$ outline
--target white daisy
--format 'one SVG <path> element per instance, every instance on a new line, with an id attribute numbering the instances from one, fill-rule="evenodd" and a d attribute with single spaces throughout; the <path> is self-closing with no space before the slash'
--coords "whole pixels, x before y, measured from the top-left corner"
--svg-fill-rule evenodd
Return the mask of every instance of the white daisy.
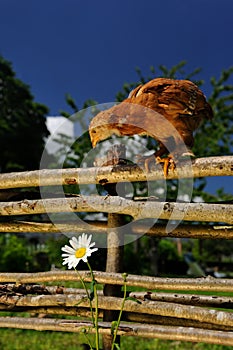
<path id="1" fill-rule="evenodd" d="M 65 252 L 62 256 L 64 261 L 63 260 L 63 265 L 68 264 L 68 269 L 75 268 L 82 259 L 85 262 L 87 262 L 87 258 L 91 256 L 92 253 L 98 250 L 98 248 L 92 248 L 95 244 L 95 242 L 91 243 L 92 235 L 88 235 L 84 233 L 78 237 L 78 240 L 76 237 L 72 237 L 69 241 L 71 247 L 67 245 L 66 245 L 60 249 Z"/>

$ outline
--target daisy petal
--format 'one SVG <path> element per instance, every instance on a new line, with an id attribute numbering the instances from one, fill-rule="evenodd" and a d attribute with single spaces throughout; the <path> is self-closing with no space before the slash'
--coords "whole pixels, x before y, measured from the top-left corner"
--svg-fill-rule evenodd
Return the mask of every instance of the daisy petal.
<path id="1" fill-rule="evenodd" d="M 69 240 L 70 245 L 74 248 L 72 249 L 76 249 L 75 250 L 79 248 L 78 242 L 76 238 L 77 237 L 71 237 L 73 238 Z"/>
<path id="2" fill-rule="evenodd" d="M 90 234 L 87 240 L 87 244 L 90 248 L 90 243 L 92 238 L 92 234 L 91 236 Z M 93 241 L 92 245 L 94 243 Z"/>
<path id="3" fill-rule="evenodd" d="M 74 254 L 75 252 L 76 251 L 72 248 L 66 245 L 67 246 L 62 247 L 61 250 L 69 254 Z"/>
<path id="4" fill-rule="evenodd" d="M 94 246 L 95 246 L 95 242 L 92 242 L 89 246 L 90 248 Z"/>

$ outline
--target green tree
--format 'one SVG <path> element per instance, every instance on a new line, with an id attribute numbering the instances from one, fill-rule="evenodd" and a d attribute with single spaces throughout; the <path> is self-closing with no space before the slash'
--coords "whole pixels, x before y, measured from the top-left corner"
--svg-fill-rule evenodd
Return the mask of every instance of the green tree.
<path id="1" fill-rule="evenodd" d="M 197 157 L 229 155 L 232 154 L 233 142 L 233 86 L 231 83 L 233 75 L 233 66 L 228 69 L 224 69 L 220 74 L 219 78 L 214 77 L 210 78 L 211 92 L 207 98 L 213 109 L 214 115 L 214 119 L 210 121 L 205 121 L 195 133 L 195 143 L 193 149 L 194 153 Z M 117 101 L 121 101 L 126 98 L 130 91 L 138 85 L 146 82 L 156 77 L 164 77 L 178 79 L 188 79 L 192 81 L 202 88 L 206 83 L 202 80 L 195 79 L 196 75 L 200 73 L 202 69 L 198 68 L 189 74 L 185 72 L 186 61 L 182 61 L 177 65 L 169 69 L 161 64 L 157 72 L 154 67 L 151 67 L 151 75 L 145 78 L 138 67 L 137 72 L 139 78 L 137 82 L 125 83 L 121 91 L 117 95 Z M 216 195 L 207 193 L 205 189 L 207 182 L 206 178 L 195 179 L 192 198 L 200 197 L 207 202 L 225 200 L 232 200 L 232 196 L 224 192 L 223 188 L 216 189 Z M 213 240 L 199 240 L 199 250 L 206 252 L 205 256 L 212 257 L 214 260 L 216 256 L 223 256 L 223 252 L 229 256 L 229 251 L 233 250 L 233 241 L 220 240 L 217 245 Z M 176 198 L 177 180 L 172 180 L 167 183 L 168 189 L 167 193 L 169 198 Z M 155 149 L 155 141 L 148 137 L 147 147 L 150 149 Z M 215 249 L 208 249 L 212 246 L 215 246 Z M 146 238 L 150 241 L 150 236 Z"/>
<path id="2" fill-rule="evenodd" d="M 219 78 L 214 77 L 210 78 L 211 90 L 208 100 L 212 107 L 214 112 L 214 119 L 210 121 L 205 121 L 195 133 L 195 142 L 193 150 L 197 157 L 221 155 L 228 155 L 232 153 L 233 141 L 233 86 L 229 82 L 233 76 L 233 67 L 222 71 Z M 185 68 L 187 62 L 183 61 L 169 69 L 161 64 L 157 72 L 153 65 L 150 69 L 150 75 L 145 77 L 139 68 L 136 69 L 138 80 L 128 83 L 123 84 L 122 90 L 116 94 L 116 102 L 120 102 L 126 98 L 131 90 L 137 86 L 157 77 L 165 77 L 179 79 L 187 79 L 191 80 L 199 86 L 204 87 L 204 81 L 194 77 L 200 76 L 201 68 L 196 69 L 190 73 L 186 73 Z M 91 148 L 88 132 L 86 132 L 73 144 L 70 152 L 67 157 L 67 161 L 64 166 L 79 166 L 82 160 Z M 223 191 L 218 191 L 216 197 L 207 195 L 204 191 L 206 183 L 206 179 L 197 179 L 195 183 L 193 196 L 203 196 L 203 198 L 208 200 L 227 199 Z M 74 113 L 79 112 L 77 121 L 83 130 L 88 130 L 88 124 L 86 126 L 85 113 L 81 114 L 73 98 L 67 94 L 66 99 L 67 103 Z M 147 149 L 156 149 L 156 142 L 148 136 L 148 140 Z M 96 102 L 92 100 L 88 100 L 83 104 L 83 109 L 92 106 L 95 114 L 94 105 Z M 170 192 L 171 197 L 175 197 L 175 190 Z M 66 112 L 61 113 L 68 118 L 70 115 Z M 176 186 L 176 181 L 171 181 L 172 187 Z"/>
<path id="3" fill-rule="evenodd" d="M 228 155 L 232 153 L 233 141 L 233 85 L 229 83 L 232 79 L 233 75 L 233 67 L 223 70 L 220 74 L 219 78 L 214 77 L 210 78 L 211 91 L 208 100 L 212 107 L 214 112 L 214 119 L 210 121 L 205 121 L 195 133 L 195 144 L 193 150 L 195 155 L 199 157 L 221 155 Z M 201 68 L 196 69 L 190 73 L 186 73 L 186 62 L 183 61 L 169 69 L 163 65 L 159 66 L 157 70 L 152 66 L 150 69 L 150 75 L 145 77 L 139 68 L 136 69 L 138 77 L 137 81 L 125 83 L 120 91 L 116 95 L 116 101 L 120 102 L 126 98 L 131 90 L 137 86 L 157 77 L 164 77 L 178 79 L 187 79 L 192 81 L 200 87 L 205 87 L 205 81 L 196 78 L 200 76 Z M 78 141 L 73 144 L 72 151 L 68 156 L 66 166 L 79 166 L 82 160 L 91 148 L 90 141 L 88 133 L 84 133 Z M 206 178 L 201 178 L 194 181 L 193 198 L 200 197 L 205 201 L 231 200 L 232 198 L 221 189 L 216 189 L 216 195 L 209 194 L 205 190 L 206 182 Z M 167 183 L 167 197 L 170 199 L 176 199 L 177 189 L 177 180 L 169 180 Z M 147 190 L 143 183 L 135 184 L 135 196 L 146 195 Z M 76 114 L 79 110 L 72 97 L 68 95 L 66 99 L 69 106 Z M 156 144 L 154 140 L 148 137 L 147 140 L 147 149 L 156 149 Z M 85 114 L 79 114 L 79 120 L 80 126 L 83 126 Z M 224 240 L 218 246 L 221 251 L 224 249 L 224 244 L 231 245 L 229 240 L 226 244 Z M 94 101 L 88 101 L 82 108 L 88 107 L 94 104 Z M 208 244 L 207 239 L 202 245 L 204 250 L 204 244 Z M 85 125 L 86 131 L 89 125 Z M 68 116 L 67 112 L 62 114 Z"/>
<path id="4" fill-rule="evenodd" d="M 25 272 L 30 270 L 32 266 L 32 259 L 28 251 L 26 239 L 18 237 L 14 235 L 10 235 L 6 237 L 8 238 L 2 237 L 4 236 L 0 237 L 0 247 L 1 245 L 0 252 L 0 271 L 5 272 Z"/>
<path id="5" fill-rule="evenodd" d="M 46 125 L 46 121 L 45 117 L 48 113 L 48 109 L 45 105 L 35 102 L 28 86 L 20 80 L 16 78 L 16 75 L 10 63 L 0 56 L 0 147 L 1 151 L 0 164 L 0 171 L 4 172 L 26 170 L 38 169 L 45 142 L 45 138 L 49 135 Z"/>
<path id="6" fill-rule="evenodd" d="M 208 98 L 207 98 L 213 109 L 214 113 L 214 119 L 210 121 L 205 121 L 195 133 L 195 141 L 193 149 L 194 154 L 198 157 L 228 155 L 232 153 L 233 141 L 233 85 L 228 82 L 232 80 L 233 74 L 233 67 L 229 67 L 231 68 L 222 70 L 219 78 L 214 77 L 210 78 L 211 92 Z M 124 84 L 122 90 L 115 95 L 118 102 L 119 102 L 126 98 L 131 90 L 137 86 L 157 77 L 163 77 L 177 79 L 187 79 L 192 81 L 200 87 L 205 86 L 205 81 L 195 78 L 201 72 L 201 68 L 196 68 L 192 73 L 186 73 L 185 69 L 186 61 L 183 61 L 169 69 L 163 65 L 159 65 L 158 72 L 153 66 L 150 68 L 151 74 L 145 78 L 144 76 L 139 68 L 136 69 L 139 78 L 138 81 Z M 216 196 L 210 195 L 204 191 L 206 184 L 206 178 L 195 179 L 193 197 L 200 196 L 205 200 L 210 200 L 215 201 L 219 199 L 229 199 L 227 195 L 222 191 L 216 191 L 218 192 Z M 156 147 L 153 139 L 149 138 L 148 139 L 147 149 L 153 149 Z M 175 198 L 176 190 L 172 191 L 170 187 L 170 196 Z M 172 187 L 176 186 L 176 181 L 171 181 Z"/>

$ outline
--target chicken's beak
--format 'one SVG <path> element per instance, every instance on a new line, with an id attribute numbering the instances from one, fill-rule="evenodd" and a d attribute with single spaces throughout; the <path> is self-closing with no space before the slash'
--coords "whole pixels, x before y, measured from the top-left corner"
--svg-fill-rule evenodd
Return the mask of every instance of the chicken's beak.
<path id="1" fill-rule="evenodd" d="M 92 130 L 90 133 L 90 137 L 93 149 L 94 148 L 95 148 L 98 142 L 98 140 L 97 135 L 95 131 L 93 132 Z"/>
<path id="2" fill-rule="evenodd" d="M 92 147 L 95 148 L 97 143 L 97 141 L 92 141 Z"/>

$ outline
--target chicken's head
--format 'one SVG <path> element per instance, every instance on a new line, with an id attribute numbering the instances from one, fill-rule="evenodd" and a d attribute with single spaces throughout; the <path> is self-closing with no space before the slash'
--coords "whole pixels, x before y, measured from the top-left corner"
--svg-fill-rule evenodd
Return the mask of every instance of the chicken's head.
<path id="1" fill-rule="evenodd" d="M 119 135 L 119 131 L 115 126 L 114 128 L 113 115 L 111 109 L 107 110 L 98 113 L 92 120 L 89 126 L 89 133 L 93 149 L 95 147 L 96 147 L 97 143 L 101 141 L 105 140 L 110 137 L 114 134 Z"/>

